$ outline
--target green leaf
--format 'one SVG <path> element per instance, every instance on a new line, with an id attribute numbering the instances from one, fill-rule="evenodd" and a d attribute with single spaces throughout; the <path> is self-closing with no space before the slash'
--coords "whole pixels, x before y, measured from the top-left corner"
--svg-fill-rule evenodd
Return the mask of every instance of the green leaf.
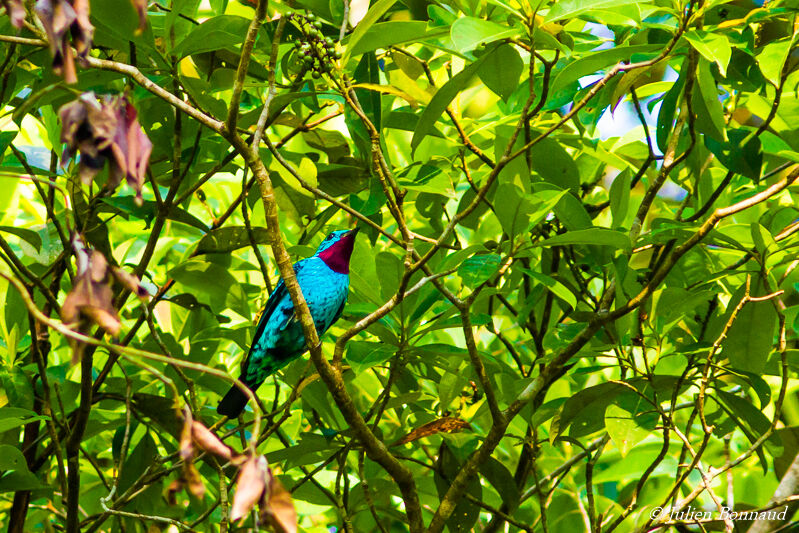
<path id="1" fill-rule="evenodd" d="M 693 29 L 685 33 L 684 36 L 701 55 L 710 62 L 714 62 L 718 65 L 721 75 L 727 77 L 727 68 L 731 57 L 732 51 L 729 40 L 723 35 L 715 33 L 710 33 L 703 30 Z"/>
<path id="2" fill-rule="evenodd" d="M 396 0 L 378 0 L 375 4 L 371 6 L 364 18 L 360 21 L 350 36 L 347 46 L 342 59 L 342 64 L 346 64 L 356 48 L 359 42 L 373 25 L 395 4 Z"/>
<path id="3" fill-rule="evenodd" d="M 43 484 L 32 472 L 26 471 L 15 471 L 7 473 L 0 478 L 0 493 L 40 490 L 44 489 L 49 490 L 53 490 L 47 485 Z"/>
<path id="4" fill-rule="evenodd" d="M 525 268 L 520 269 L 533 279 L 544 286 L 556 296 L 562 299 L 572 307 L 572 309 L 576 309 L 577 305 L 577 301 L 575 295 L 564 285 L 555 279 L 544 274 Z"/>
<path id="5" fill-rule="evenodd" d="M 480 472 L 499 494 L 504 504 L 506 504 L 511 512 L 518 507 L 520 499 L 520 493 L 513 476 L 506 466 L 492 457 L 489 457 L 487 461 L 480 466 Z"/>
<path id="6" fill-rule="evenodd" d="M 657 145 L 661 152 L 666 152 L 669 141 L 669 138 L 672 132 L 674 126 L 674 122 L 679 102 L 682 96 L 687 73 L 680 75 L 666 94 L 662 102 L 658 116 L 656 128 L 656 137 Z M 688 64 L 684 61 L 683 68 Z"/>
<path id="7" fill-rule="evenodd" d="M 570 190 L 573 194 L 578 195 L 580 187 L 580 174 L 574 156 L 570 155 L 561 144 L 551 137 L 547 137 L 536 143 L 530 150 L 533 169 L 547 182 L 556 185 L 560 188 Z M 533 132 L 534 137 L 540 132 Z"/>
<path id="8" fill-rule="evenodd" d="M 7 431 L 7 430 L 26 425 L 33 422 L 37 422 L 42 420 L 46 420 L 48 418 L 45 416 L 32 416 L 27 418 L 9 417 L 0 419 L 0 433 Z"/>
<path id="9" fill-rule="evenodd" d="M 435 123 L 444 112 L 447 107 L 457 94 L 466 88 L 473 77 L 478 71 L 482 64 L 488 60 L 493 60 L 493 53 L 489 53 L 482 56 L 453 77 L 446 84 L 439 88 L 422 114 L 413 135 L 411 143 L 412 152 L 414 152 L 425 136 L 433 134 Z"/>
<path id="10" fill-rule="evenodd" d="M 779 85 L 783 67 L 787 59 L 791 48 L 792 42 L 792 38 L 786 38 L 769 43 L 757 54 L 757 62 L 764 77 L 775 86 Z"/>
<path id="11" fill-rule="evenodd" d="M 232 309 L 245 318 L 250 318 L 250 311 L 247 297 L 240 284 L 230 273 L 227 269 L 217 264 L 198 260 L 190 260 L 177 266 L 169 272 L 169 276 L 186 287 L 191 289 L 200 302 L 208 304 L 214 312 L 218 313 L 226 309 Z"/>
<path id="12" fill-rule="evenodd" d="M 574 18 L 584 14 L 589 14 L 593 10 L 611 10 L 619 6 L 633 4 L 642 5 L 650 2 L 631 0 L 558 0 L 544 17 L 544 22 L 550 22 L 562 19 Z"/>
<path id="13" fill-rule="evenodd" d="M 614 227 L 621 227 L 625 220 L 628 211 L 631 193 L 630 188 L 632 177 L 632 173 L 626 169 L 614 178 L 609 191 L 611 213 L 612 213 Z"/>
<path id="14" fill-rule="evenodd" d="M 652 54 L 653 56 L 662 50 L 662 45 L 634 45 L 614 48 L 591 53 L 575 61 L 569 62 L 555 77 L 550 88 L 550 94 L 554 94 L 566 88 L 571 84 L 586 76 L 597 73 L 622 61 L 629 61 L 633 55 L 644 54 Z"/>
<path id="15" fill-rule="evenodd" d="M 113 208 L 116 211 L 122 214 L 127 218 L 130 216 L 137 219 L 144 220 L 146 224 L 145 229 L 148 228 L 157 215 L 158 211 L 158 205 L 155 201 L 145 200 L 141 205 L 137 205 L 135 197 L 131 196 L 101 198 L 102 202 Z M 208 228 L 204 223 L 184 209 L 173 206 L 167 214 L 166 218 L 178 222 L 194 227 L 207 233 Z M 106 208 L 104 210 L 108 211 L 110 209 Z"/>
<path id="16" fill-rule="evenodd" d="M 756 181 L 760 179 L 763 160 L 763 155 L 760 138 L 753 135 L 751 131 L 744 129 L 736 129 L 728 131 L 728 140 L 722 143 L 712 138 L 705 137 L 705 145 L 727 169 Z M 747 143 L 741 145 L 748 138 Z"/>
<path id="17" fill-rule="evenodd" d="M 355 341 L 351 341 L 347 344 L 346 361 L 349 363 L 356 375 L 361 373 L 369 368 L 383 363 L 391 359 L 396 353 L 396 348 L 387 344 L 378 342 Z"/>
<path id="18" fill-rule="evenodd" d="M 391 46 L 420 42 L 445 36 L 448 32 L 444 29 L 435 27 L 428 27 L 427 23 L 422 21 L 389 21 L 375 24 L 364 34 L 354 46 L 350 43 L 352 50 L 349 56 L 357 56 L 381 48 L 385 49 Z"/>
<path id="19" fill-rule="evenodd" d="M 461 264 L 457 271 L 466 286 L 474 288 L 488 279 L 498 269 L 501 262 L 500 256 L 496 254 L 484 254 L 480 255 L 475 255 L 468 258 Z"/>
<path id="20" fill-rule="evenodd" d="M 478 71 L 478 76 L 485 85 L 492 91 L 499 96 L 506 102 L 518 87 L 521 74 L 524 67 L 523 62 L 518 52 L 514 46 L 508 44 L 504 44 L 497 47 L 495 59 L 489 62 L 485 62 Z"/>
<path id="21" fill-rule="evenodd" d="M 5 445 L 0 445 L 0 471 L 14 470 L 17 471 L 28 471 L 27 463 L 21 451 L 14 446 L 3 444 Z"/>
<path id="22" fill-rule="evenodd" d="M 582 245 L 589 245 L 608 246 L 627 251 L 631 250 L 631 243 L 628 235 L 618 231 L 602 228 L 589 228 L 589 229 L 570 231 L 564 234 L 554 236 L 539 243 L 540 246 L 555 246 L 581 244 Z"/>
<path id="23" fill-rule="evenodd" d="M 722 354 L 729 358 L 732 367 L 738 369 L 754 373 L 761 373 L 764 368 L 769 354 L 772 350 L 778 317 L 771 301 L 749 302 L 742 308 L 730 329 L 722 345 L 723 349 Z M 762 281 L 752 288 L 752 295 L 761 295 L 766 293 L 762 288 Z M 729 306 L 733 307 L 741 300 L 739 296 L 730 301 Z"/>
<path id="24" fill-rule="evenodd" d="M 501 183 L 497 188 L 496 196 L 503 199 L 502 204 L 495 208 L 496 214 L 505 233 L 512 238 L 527 229 L 529 222 L 529 217 L 533 207 L 529 201 L 523 197 L 523 193 L 518 186 L 512 183 Z"/>
<path id="25" fill-rule="evenodd" d="M 693 92 L 692 104 L 697 117 L 696 126 L 699 131 L 719 142 L 727 141 L 723 108 L 719 98 L 719 93 L 714 79 L 710 69 L 710 64 L 705 58 L 700 58 L 697 67 L 697 76 L 696 80 L 699 90 Z"/>
<path id="26" fill-rule="evenodd" d="M 658 416 L 651 405 L 639 395 L 630 391 L 621 394 L 608 406 L 605 412 L 605 427 L 611 439 L 618 449 L 623 458 L 641 441 L 653 433 L 656 427 Z"/>
<path id="27" fill-rule="evenodd" d="M 473 17 L 460 17 L 452 24 L 451 29 L 450 36 L 456 50 L 462 53 L 470 51 L 482 45 L 502 39 L 517 36 L 521 34 L 521 29 L 509 27 L 504 24 L 498 24 L 491 21 Z"/>
<path id="28" fill-rule="evenodd" d="M 246 34 L 250 21 L 242 17 L 231 15 L 218 15 L 207 20 L 198 26 L 194 27 L 190 32 L 171 52 L 178 58 L 182 58 L 192 54 L 214 51 L 222 49 L 237 49 L 243 41 L 243 36 Z"/>
<path id="29" fill-rule="evenodd" d="M 196 249 L 196 254 L 200 255 L 210 253 L 228 253 L 244 247 L 250 246 L 251 244 L 246 228 L 242 226 L 234 226 L 215 229 L 207 233 L 199 242 Z M 268 244 L 269 241 L 267 229 L 262 227 L 252 227 L 254 241 L 258 244 Z"/>
<path id="30" fill-rule="evenodd" d="M 39 234 L 35 231 L 26 228 L 5 226 L 0 226 L 0 231 L 6 232 L 15 235 L 31 245 L 38 251 L 41 251 L 42 244 L 42 240 Z"/>
<path id="31" fill-rule="evenodd" d="M 601 429 L 604 424 L 604 414 L 607 407 L 624 387 L 620 384 L 607 382 L 581 389 L 569 397 L 552 420 L 550 434 L 550 440 L 552 441 L 564 432 L 573 422 L 577 421 L 579 426 L 572 431 L 573 435 L 582 434 L 588 434 Z"/>
<path id="32" fill-rule="evenodd" d="M 7 132 L 0 132 L 0 163 L 3 161 L 5 152 L 8 147 L 13 141 L 17 135 L 17 131 L 9 131 Z"/>

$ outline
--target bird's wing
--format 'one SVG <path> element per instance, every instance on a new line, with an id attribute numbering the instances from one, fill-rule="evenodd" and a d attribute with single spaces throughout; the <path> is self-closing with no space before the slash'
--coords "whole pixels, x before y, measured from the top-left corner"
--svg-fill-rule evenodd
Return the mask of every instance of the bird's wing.
<path id="1" fill-rule="evenodd" d="M 246 373 L 247 367 L 254 348 L 263 334 L 264 329 L 279 302 L 288 297 L 288 293 L 282 278 L 281 278 L 269 297 L 258 322 L 257 326 L 248 354 L 242 362 L 242 376 Z M 292 266 L 296 275 L 301 271 L 306 260 L 300 260 Z"/>

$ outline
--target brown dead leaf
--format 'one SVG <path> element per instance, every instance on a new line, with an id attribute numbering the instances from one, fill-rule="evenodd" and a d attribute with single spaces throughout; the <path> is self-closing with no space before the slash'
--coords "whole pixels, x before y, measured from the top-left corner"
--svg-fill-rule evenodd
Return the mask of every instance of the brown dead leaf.
<path id="1" fill-rule="evenodd" d="M 26 16 L 26 12 L 22 0 L 0 0 L 0 4 L 5 8 L 7 13 L 11 20 L 12 25 L 16 28 L 22 28 Z"/>
<path id="2" fill-rule="evenodd" d="M 146 288 L 141 283 L 138 277 L 125 271 L 117 267 L 113 267 L 112 272 L 117 282 L 139 298 L 144 301 L 148 301 L 150 299 L 150 295 Z"/>
<path id="3" fill-rule="evenodd" d="M 269 486 L 269 495 L 266 504 L 261 506 L 260 513 L 260 519 L 261 523 L 270 523 L 276 531 L 286 533 L 296 533 L 298 529 L 297 521 L 297 513 L 291 495 L 276 477 L 270 475 L 271 479 Z"/>
<path id="4" fill-rule="evenodd" d="M 443 432 L 451 433 L 460 431 L 464 429 L 471 429 L 470 424 L 462 419 L 454 417 L 444 417 L 425 424 L 415 429 L 391 445 L 394 446 L 402 445 L 428 436 Z"/>
<path id="5" fill-rule="evenodd" d="M 177 505 L 177 495 L 182 489 L 184 484 L 182 479 L 174 479 L 169 485 L 164 494 L 166 500 L 168 505 Z"/>
<path id="6" fill-rule="evenodd" d="M 250 456 L 241 468 L 239 474 L 237 481 L 237 486 L 232 505 L 230 515 L 230 519 L 233 523 L 243 518 L 262 500 L 266 493 L 269 474 L 268 473 L 268 464 L 264 456 Z"/>
<path id="7" fill-rule="evenodd" d="M 139 16 L 139 26 L 136 31 L 137 35 L 141 33 L 146 29 L 147 23 L 147 16 L 148 0 L 131 0 L 134 8 Z"/>
<path id="8" fill-rule="evenodd" d="M 206 489 L 198 470 L 192 462 L 183 462 L 183 477 L 189 492 L 199 499 L 203 499 L 205 494 Z"/>
<path id="9" fill-rule="evenodd" d="M 194 420 L 191 425 L 191 436 L 194 442 L 203 450 L 230 461 L 233 459 L 234 454 L 230 447 L 226 445 L 212 432 L 201 423 Z"/>
<path id="10" fill-rule="evenodd" d="M 137 112 L 124 95 L 105 95 L 99 101 L 93 92 L 86 92 L 74 101 L 64 105 L 59 110 L 59 117 L 62 123 L 61 140 L 67 147 L 62 156 L 62 165 L 80 151 L 79 174 L 83 183 L 89 185 L 108 160 L 110 167 L 109 178 L 106 187 L 112 190 L 116 189 L 124 178 L 136 192 L 136 200 L 140 205 L 142 201 L 141 191 L 146 177 L 146 171 L 152 149 L 152 143 L 142 129 L 137 119 Z"/>
<path id="11" fill-rule="evenodd" d="M 40 19 L 47 34 L 48 40 L 53 58 L 53 68 L 56 73 L 63 76 L 67 83 L 77 83 L 77 74 L 70 45 L 70 38 L 75 47 L 79 61 L 85 66 L 86 60 L 91 49 L 94 29 L 89 20 L 90 7 L 89 0 L 38 0 L 35 6 L 35 11 Z"/>
<path id="12" fill-rule="evenodd" d="M 192 435 L 192 429 L 193 421 L 187 417 L 182 429 L 179 446 L 179 453 L 182 460 L 189 462 L 193 460 L 194 456 L 194 449 Z"/>
<path id="13" fill-rule="evenodd" d="M 67 295 L 61 309 L 61 317 L 64 322 L 75 326 L 77 330 L 85 332 L 89 324 L 93 322 L 100 326 L 112 335 L 118 335 L 120 328 L 120 322 L 116 311 L 113 306 L 113 295 L 111 287 L 111 279 L 106 259 L 101 253 L 87 248 L 77 235 L 73 240 L 73 246 L 75 253 L 77 265 L 77 270 L 72 289 Z M 82 356 L 83 343 L 73 342 L 73 364 Z"/>

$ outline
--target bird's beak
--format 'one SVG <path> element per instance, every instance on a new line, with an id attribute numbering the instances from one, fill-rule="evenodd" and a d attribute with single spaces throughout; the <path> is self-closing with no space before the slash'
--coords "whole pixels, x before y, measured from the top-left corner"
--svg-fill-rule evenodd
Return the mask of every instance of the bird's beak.
<path id="1" fill-rule="evenodd" d="M 347 237 L 350 237 L 354 239 L 355 235 L 356 236 L 360 229 L 361 228 L 357 227 L 347 233 Z"/>

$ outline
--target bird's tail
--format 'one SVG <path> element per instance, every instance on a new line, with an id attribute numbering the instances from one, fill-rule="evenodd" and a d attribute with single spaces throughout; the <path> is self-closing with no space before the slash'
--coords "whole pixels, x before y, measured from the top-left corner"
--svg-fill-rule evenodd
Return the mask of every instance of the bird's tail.
<path id="1" fill-rule="evenodd" d="M 217 409 L 217 413 L 232 419 L 236 418 L 240 415 L 248 401 L 249 397 L 237 386 L 233 385 L 225 395 L 220 402 Z M 254 392 L 260 384 L 253 385 L 242 379 L 245 385 Z"/>

